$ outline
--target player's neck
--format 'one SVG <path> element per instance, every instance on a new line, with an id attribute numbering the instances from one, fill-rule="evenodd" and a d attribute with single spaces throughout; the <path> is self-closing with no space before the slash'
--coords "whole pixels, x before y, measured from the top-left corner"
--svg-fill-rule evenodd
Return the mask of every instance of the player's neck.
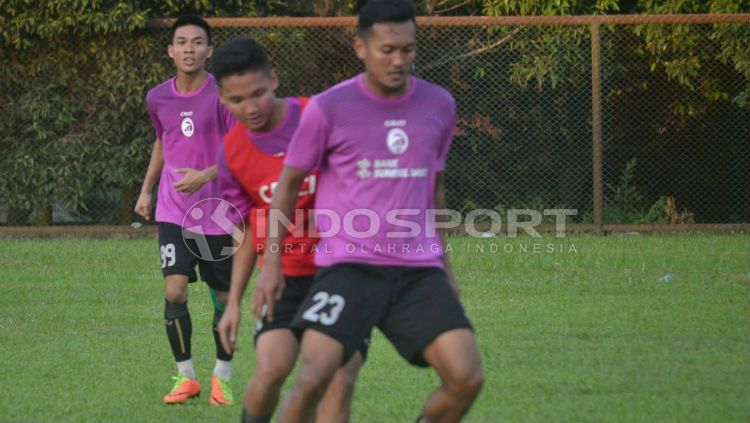
<path id="1" fill-rule="evenodd" d="M 178 71 L 175 84 L 176 91 L 182 94 L 188 94 L 196 91 L 202 87 L 205 82 L 208 75 L 207 71 L 204 69 L 198 72 L 190 74 L 181 72 Z"/>
<path id="2" fill-rule="evenodd" d="M 272 131 L 276 129 L 280 125 L 284 118 L 287 112 L 287 103 L 286 99 L 280 98 L 275 98 L 274 101 L 273 112 L 270 118 L 264 127 L 257 130 L 252 131 L 253 133 L 260 134 L 267 133 Z"/>
<path id="3" fill-rule="evenodd" d="M 396 89 L 391 89 L 375 82 L 374 78 L 372 78 L 365 72 L 364 79 L 364 83 L 366 88 L 372 93 L 380 97 L 385 98 L 389 98 L 394 99 L 402 96 L 408 92 L 410 88 L 412 83 L 411 78 L 406 78 L 406 83 L 402 86 Z"/>

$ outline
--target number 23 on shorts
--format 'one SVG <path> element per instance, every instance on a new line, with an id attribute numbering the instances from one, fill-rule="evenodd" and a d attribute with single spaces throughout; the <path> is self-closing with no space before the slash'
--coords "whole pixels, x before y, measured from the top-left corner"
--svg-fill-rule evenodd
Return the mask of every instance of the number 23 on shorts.
<path id="1" fill-rule="evenodd" d="M 337 294 L 331 295 L 329 293 L 322 291 L 318 291 L 313 297 L 314 304 L 305 311 L 302 317 L 304 319 L 313 322 L 318 322 L 326 326 L 330 326 L 336 323 L 345 305 L 345 301 L 343 297 Z M 327 306 L 331 306 L 329 312 L 321 311 Z"/>

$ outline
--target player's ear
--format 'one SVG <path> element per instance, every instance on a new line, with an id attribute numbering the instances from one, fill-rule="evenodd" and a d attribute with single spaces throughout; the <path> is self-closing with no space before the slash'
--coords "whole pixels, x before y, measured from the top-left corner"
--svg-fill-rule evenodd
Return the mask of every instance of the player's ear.
<path id="1" fill-rule="evenodd" d="M 365 40 L 360 37 L 361 36 L 357 36 L 354 38 L 353 45 L 354 49 L 357 55 L 360 60 L 364 60 L 365 58 Z"/>
<path id="2" fill-rule="evenodd" d="M 174 58 L 174 48 L 172 43 L 171 42 L 168 46 L 168 55 L 170 58 Z"/>
<path id="3" fill-rule="evenodd" d="M 214 51 L 214 47 L 215 46 L 212 45 L 208 46 L 207 57 L 207 58 L 211 58 Z"/>

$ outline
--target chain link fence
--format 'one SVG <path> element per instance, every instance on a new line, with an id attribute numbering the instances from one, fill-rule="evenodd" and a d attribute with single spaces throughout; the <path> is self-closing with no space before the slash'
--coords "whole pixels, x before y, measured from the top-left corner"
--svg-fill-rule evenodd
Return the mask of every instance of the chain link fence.
<path id="1" fill-rule="evenodd" d="M 569 223 L 594 224 L 686 225 L 750 223 L 750 71 L 746 70 L 750 59 L 735 41 L 750 39 L 747 15 L 700 16 L 681 21 L 672 17 L 628 17 L 627 25 L 600 17 L 536 18 L 420 18 L 418 56 L 414 74 L 450 89 L 458 103 L 458 122 L 446 178 L 449 207 L 457 210 L 496 209 L 502 217 L 507 209 L 577 209 Z M 140 46 L 124 72 L 130 76 L 111 88 L 140 93 L 140 102 L 116 117 L 127 126 L 116 139 L 80 153 L 87 164 L 78 176 L 74 166 L 64 178 L 78 178 L 80 190 L 66 199 L 66 191 L 40 189 L 38 184 L 21 189 L 24 195 L 36 191 L 44 200 L 13 201 L 21 195 L 8 188 L 0 199 L 0 223 L 5 225 L 126 224 L 138 219 L 132 212 L 153 140 L 143 101 L 147 89 L 174 74 L 166 52 L 170 21 L 158 21 L 126 42 Z M 281 81 L 278 96 L 313 95 L 363 70 L 351 47 L 354 18 L 290 19 L 212 19 L 215 45 L 245 34 L 258 39 L 268 50 Z M 66 63 L 80 81 L 107 80 L 106 66 L 83 63 Z M 19 143 L 33 142 L 5 125 L 2 148 L 6 160 L 25 160 L 17 151 Z M 22 106 L 25 93 L 11 83 L 0 97 L 0 107 L 12 114 Z M 71 87 L 49 87 L 63 101 L 86 103 L 89 87 L 77 92 Z M 59 163 L 45 155 L 32 156 L 33 168 L 53 170 Z M 87 127 L 84 121 L 69 126 L 73 133 Z M 76 134 L 62 134 L 56 149 Z M 86 49 L 71 39 L 70 49 Z"/>

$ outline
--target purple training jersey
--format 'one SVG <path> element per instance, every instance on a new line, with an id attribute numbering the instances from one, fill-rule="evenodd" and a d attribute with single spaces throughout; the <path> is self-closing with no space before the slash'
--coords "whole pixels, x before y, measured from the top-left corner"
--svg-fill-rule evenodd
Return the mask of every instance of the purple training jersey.
<path id="1" fill-rule="evenodd" d="M 305 170 L 320 168 L 316 204 L 317 226 L 321 236 L 317 249 L 316 264 L 321 267 L 346 262 L 382 265 L 443 267 L 443 246 L 434 228 L 434 215 L 427 211 L 434 209 L 435 185 L 436 174 L 444 170 L 456 120 L 455 102 L 448 90 L 412 76 L 409 91 L 397 99 L 382 98 L 367 90 L 362 73 L 312 98 L 292 139 L 285 162 L 289 166 Z"/>
<path id="2" fill-rule="evenodd" d="M 175 84 L 176 78 L 172 78 L 153 88 L 149 91 L 146 98 L 148 109 L 157 138 L 162 141 L 164 163 L 159 184 L 156 212 L 156 221 L 172 223 L 182 226 L 187 212 L 195 205 L 203 200 L 211 198 L 222 198 L 217 179 L 204 185 L 190 196 L 174 189 L 174 184 L 183 178 L 184 174 L 176 173 L 176 169 L 187 168 L 202 170 L 215 164 L 216 155 L 223 141 L 223 137 L 236 122 L 228 111 L 220 102 L 214 77 L 209 73 L 205 83 L 195 92 L 184 94 L 177 92 Z M 203 233 L 207 235 L 227 234 L 226 230 L 219 226 L 209 213 L 194 214 L 185 222 L 185 227 L 200 227 Z"/>

